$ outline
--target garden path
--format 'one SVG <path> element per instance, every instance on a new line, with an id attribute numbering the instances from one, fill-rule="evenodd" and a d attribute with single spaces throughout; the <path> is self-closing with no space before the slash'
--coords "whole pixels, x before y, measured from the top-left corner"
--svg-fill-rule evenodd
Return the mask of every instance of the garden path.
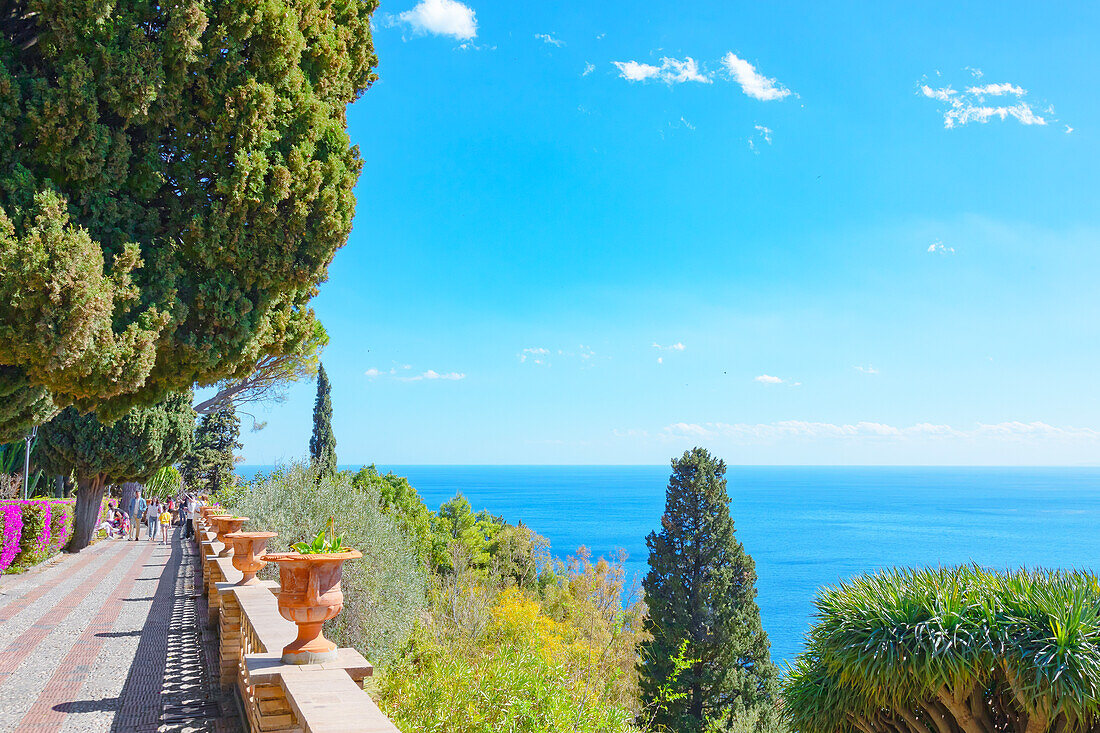
<path id="1" fill-rule="evenodd" d="M 0 731 L 67 733 L 144 733 L 152 731 L 234 733 L 241 729 L 232 697 L 221 693 L 217 685 L 216 632 L 205 627 L 206 603 L 196 588 L 197 549 L 176 528 L 170 546 L 147 541 L 103 540 L 75 555 L 63 555 L 22 575 L 0 577 Z"/>

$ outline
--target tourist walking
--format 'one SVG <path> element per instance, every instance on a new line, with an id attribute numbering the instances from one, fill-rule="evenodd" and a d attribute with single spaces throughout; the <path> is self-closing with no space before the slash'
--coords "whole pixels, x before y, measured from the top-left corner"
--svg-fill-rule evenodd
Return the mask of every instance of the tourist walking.
<path id="1" fill-rule="evenodd" d="M 172 516 L 169 510 L 169 504 L 162 504 L 162 511 L 158 518 L 162 536 L 161 543 L 167 545 L 169 542 L 168 538 L 170 528 L 172 525 Z"/>
<path id="2" fill-rule="evenodd" d="M 147 527 L 147 539 L 151 541 L 155 540 L 157 536 L 160 510 L 159 505 L 155 502 L 149 502 L 147 508 L 145 516 Z"/>
<path id="3" fill-rule="evenodd" d="M 130 524 L 131 522 L 129 539 L 133 541 L 137 540 L 139 536 L 141 524 L 145 516 L 147 506 L 147 502 L 142 496 L 142 492 L 137 490 L 129 508 Z"/>
<path id="4" fill-rule="evenodd" d="M 183 496 L 180 502 L 179 509 L 180 523 L 183 528 L 182 538 L 187 539 L 190 535 L 190 527 L 191 527 L 189 519 L 190 515 L 189 497 Z"/>
<path id="5" fill-rule="evenodd" d="M 198 496 L 199 495 L 192 495 L 189 501 L 189 508 L 190 520 L 188 524 L 188 537 L 197 537 L 197 523 L 200 517 L 200 510 L 203 505 Z"/>

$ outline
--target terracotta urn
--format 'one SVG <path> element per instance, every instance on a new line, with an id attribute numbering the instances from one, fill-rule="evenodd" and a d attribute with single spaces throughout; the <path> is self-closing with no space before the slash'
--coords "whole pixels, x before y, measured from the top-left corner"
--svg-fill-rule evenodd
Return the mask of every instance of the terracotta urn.
<path id="1" fill-rule="evenodd" d="M 232 565 L 243 574 L 242 579 L 235 584 L 241 586 L 254 585 L 260 583 L 256 578 L 257 572 L 268 563 L 258 557 L 263 554 L 268 541 L 278 535 L 273 532 L 234 532 L 225 535 L 225 540 L 232 549 Z"/>
<path id="2" fill-rule="evenodd" d="M 218 557 L 230 557 L 233 553 L 233 547 L 226 542 L 225 535 L 232 533 L 239 532 L 244 523 L 248 521 L 248 517 L 235 517 L 231 515 L 211 515 L 211 521 L 215 523 L 217 540 L 224 545 L 223 549 L 218 553 Z"/>
<path id="3" fill-rule="evenodd" d="M 290 664 L 307 664 L 328 662 L 337 659 L 336 645 L 324 637 L 322 631 L 323 623 L 337 616 L 343 608 L 343 596 L 340 585 L 343 564 L 346 560 L 362 558 L 360 551 L 348 549 L 337 553 L 311 554 L 300 554 L 296 552 L 273 553 L 262 556 L 261 560 L 279 563 L 280 587 L 278 594 L 278 607 L 281 615 L 298 626 L 298 637 L 283 649 L 282 662 Z"/>

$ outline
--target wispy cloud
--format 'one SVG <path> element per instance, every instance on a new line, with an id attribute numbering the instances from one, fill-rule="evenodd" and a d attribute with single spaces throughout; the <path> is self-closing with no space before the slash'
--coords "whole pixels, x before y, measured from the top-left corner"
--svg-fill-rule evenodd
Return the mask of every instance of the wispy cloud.
<path id="1" fill-rule="evenodd" d="M 542 347 L 530 347 L 524 349 L 516 355 L 521 364 L 526 362 L 530 359 L 532 363 L 542 365 L 547 363 L 547 358 L 550 354 L 549 349 Z"/>
<path id="2" fill-rule="evenodd" d="M 940 240 L 936 240 L 928 246 L 927 251 L 928 253 L 949 254 L 954 254 L 956 250 L 952 247 L 944 245 Z"/>
<path id="3" fill-rule="evenodd" d="M 660 66 L 642 63 L 634 60 L 622 62 L 618 61 L 612 62 L 615 67 L 619 69 L 621 77 L 633 82 L 643 82 L 652 79 L 662 81 L 670 85 L 687 82 L 712 83 L 710 76 L 700 71 L 697 63 L 692 57 L 686 57 L 682 60 L 669 57 L 662 57 Z"/>
<path id="4" fill-rule="evenodd" d="M 413 382 L 427 380 L 459 381 L 466 378 L 467 374 L 458 372 L 438 372 L 432 369 L 410 376 L 398 376 L 403 373 L 411 370 L 411 365 L 399 365 L 384 371 L 374 368 L 366 369 L 365 374 L 368 378 L 390 377 L 402 382 Z"/>
<path id="5" fill-rule="evenodd" d="M 774 78 L 769 78 L 758 72 L 753 65 L 732 52 L 728 52 L 723 58 L 721 62 L 735 82 L 739 84 L 746 95 L 762 101 L 782 100 L 792 92 Z"/>
<path id="6" fill-rule="evenodd" d="M 595 65 L 586 61 L 584 69 L 581 74 L 582 77 L 590 74 L 596 69 Z"/>
<path id="7" fill-rule="evenodd" d="M 550 367 L 554 362 L 565 361 L 579 362 L 582 369 L 591 367 L 596 360 L 596 353 L 592 348 L 581 343 L 575 348 L 560 348 L 554 349 L 543 347 L 527 347 L 517 353 L 518 362 Z"/>
<path id="8" fill-rule="evenodd" d="M 858 365 L 853 367 L 853 368 L 862 373 L 872 375 L 877 375 L 879 372 L 873 365 L 863 366 Z"/>
<path id="9" fill-rule="evenodd" d="M 553 36 L 553 34 L 542 33 L 538 33 L 533 36 L 537 39 L 541 40 L 546 44 L 558 47 L 564 47 L 565 42 Z"/>
<path id="10" fill-rule="evenodd" d="M 785 383 L 783 379 L 779 377 L 765 374 L 754 377 L 754 381 L 765 384 L 780 384 Z"/>
<path id="11" fill-rule="evenodd" d="M 984 124 L 993 119 L 1014 119 L 1024 125 L 1046 125 L 1054 113 L 1053 107 L 1046 105 L 1037 111 L 1033 100 L 1026 99 L 1028 91 L 1021 86 L 1007 82 L 969 85 L 961 92 L 949 85 L 933 87 L 927 83 L 918 84 L 918 94 L 942 104 L 944 127 L 949 129 L 973 123 Z M 981 77 L 980 69 L 970 71 L 977 78 Z"/>
<path id="12" fill-rule="evenodd" d="M 440 373 L 430 369 L 422 373 L 408 377 L 396 377 L 401 381 L 411 382 L 425 380 L 434 380 L 457 381 L 467 378 L 465 373 L 451 372 Z"/>
<path id="13" fill-rule="evenodd" d="M 668 345 L 662 345 L 656 342 L 653 342 L 651 347 L 659 350 L 670 351 L 676 351 L 681 352 L 685 350 L 686 346 L 682 342 L 678 342 Z"/>
<path id="14" fill-rule="evenodd" d="M 771 145 L 772 141 L 772 136 L 773 130 L 763 125 L 755 124 L 753 135 L 748 138 L 748 143 L 749 147 L 755 154 L 759 154 L 758 141 L 763 144 Z"/>
<path id="15" fill-rule="evenodd" d="M 920 423 L 909 426 L 897 426 L 869 421 L 842 424 L 793 420 L 758 424 L 712 422 L 702 423 L 674 423 L 662 429 L 662 435 L 672 438 L 706 439 L 725 438 L 741 442 L 768 442 L 786 438 L 843 440 L 862 438 L 885 439 L 947 438 L 968 440 L 987 439 L 1010 442 L 1049 439 L 1064 439 L 1100 441 L 1100 430 L 1075 427 L 1058 427 L 1042 422 L 1027 422 L 1013 421 L 987 424 L 979 422 L 975 428 L 964 429 L 942 424 Z"/>
<path id="16" fill-rule="evenodd" d="M 448 36 L 459 40 L 470 41 L 477 36 L 477 24 L 475 10 L 456 0 L 421 0 L 411 9 L 397 15 L 397 22 L 405 25 L 416 35 L 429 35 Z"/>

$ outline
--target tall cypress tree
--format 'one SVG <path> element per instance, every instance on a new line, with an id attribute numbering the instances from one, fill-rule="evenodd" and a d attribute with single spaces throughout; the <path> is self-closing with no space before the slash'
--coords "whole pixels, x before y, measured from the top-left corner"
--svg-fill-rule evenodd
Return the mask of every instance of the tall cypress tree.
<path id="1" fill-rule="evenodd" d="M 770 659 L 768 639 L 761 626 L 755 588 L 756 576 L 754 563 L 735 536 L 726 487 L 725 463 L 699 447 L 673 460 L 661 530 L 647 536 L 650 569 L 643 583 L 649 614 L 645 624 L 653 639 L 642 645 L 639 669 L 643 699 L 656 700 L 659 688 L 672 680 L 671 692 L 684 694 L 669 701 L 667 694 L 653 722 L 676 731 L 702 731 L 708 724 L 729 725 L 735 716 L 746 713 L 766 721 L 777 688 L 776 670 Z M 673 660 L 686 641 L 686 658 L 693 663 L 676 675 Z"/>
<path id="2" fill-rule="evenodd" d="M 331 423 L 332 415 L 331 387 L 322 363 L 318 368 L 317 381 L 317 393 L 313 416 L 313 431 L 309 446 L 312 466 L 319 476 L 335 474 L 337 465 L 336 442 Z"/>
<path id="3" fill-rule="evenodd" d="M 230 404 L 210 414 L 203 416 L 195 432 L 194 448 L 180 461 L 179 470 L 188 489 L 213 494 L 231 485 L 234 480 L 233 471 L 236 461 L 235 451 L 243 447 L 239 441 L 240 425 L 234 406 Z"/>

